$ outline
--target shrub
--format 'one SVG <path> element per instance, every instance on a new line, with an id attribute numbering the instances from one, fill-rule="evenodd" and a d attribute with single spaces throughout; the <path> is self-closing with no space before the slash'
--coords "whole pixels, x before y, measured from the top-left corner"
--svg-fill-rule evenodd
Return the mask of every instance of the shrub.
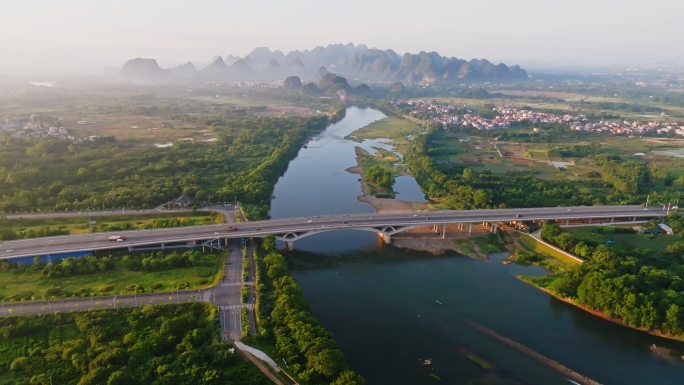
<path id="1" fill-rule="evenodd" d="M 189 286 L 188 282 L 182 281 L 180 282 L 174 282 L 173 286 L 178 289 L 184 289 L 188 287 Z"/>
<path id="2" fill-rule="evenodd" d="M 198 285 L 206 285 L 209 281 L 206 279 L 199 279 L 197 282 Z"/>
<path id="3" fill-rule="evenodd" d="M 104 293 L 109 292 L 115 289 L 113 285 L 108 285 L 103 287 L 100 290 L 100 292 Z"/>
<path id="4" fill-rule="evenodd" d="M 14 300 L 29 300 L 33 296 L 33 292 L 29 291 L 23 291 L 21 292 L 20 292 L 11 296 L 10 298 Z"/>
<path id="5" fill-rule="evenodd" d="M 214 273 L 210 270 L 201 270 L 196 274 L 200 277 L 208 277 L 212 275 Z"/>
<path id="6" fill-rule="evenodd" d="M 48 296 L 54 296 L 60 294 L 62 291 L 63 290 L 59 287 L 51 286 L 47 288 L 46 288 L 44 292 L 45 295 Z"/>
<path id="7" fill-rule="evenodd" d="M 213 260 L 217 258 L 217 255 L 211 254 L 204 256 L 205 260 Z"/>
<path id="8" fill-rule="evenodd" d="M 130 291 L 135 291 L 141 286 L 138 284 L 132 283 L 134 284 L 129 284 L 125 285 L 125 290 Z"/>
<path id="9" fill-rule="evenodd" d="M 161 283 L 154 283 L 150 285 L 150 288 L 153 290 L 155 290 L 163 287 L 164 285 Z"/>

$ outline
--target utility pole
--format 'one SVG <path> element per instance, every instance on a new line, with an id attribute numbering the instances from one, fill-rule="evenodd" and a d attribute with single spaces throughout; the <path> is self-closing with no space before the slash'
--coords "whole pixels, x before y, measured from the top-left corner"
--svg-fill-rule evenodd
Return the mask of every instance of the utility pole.
<path id="1" fill-rule="evenodd" d="M 91 310 L 93 309 L 93 293 L 90 294 Z"/>
<path id="2" fill-rule="evenodd" d="M 650 196 L 650 195 L 651 194 L 647 195 L 646 207 L 648 207 L 649 200 Z"/>

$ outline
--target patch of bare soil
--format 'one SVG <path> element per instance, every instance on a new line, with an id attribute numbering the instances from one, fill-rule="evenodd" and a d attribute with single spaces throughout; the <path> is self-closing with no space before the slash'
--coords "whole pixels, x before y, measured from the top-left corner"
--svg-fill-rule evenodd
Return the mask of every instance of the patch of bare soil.
<path id="1" fill-rule="evenodd" d="M 413 212 L 412 207 L 406 202 L 400 200 L 385 198 L 377 198 L 366 196 L 359 196 L 357 199 L 362 202 L 368 203 L 373 206 L 375 210 L 379 213 L 404 213 Z"/>
<path id="2" fill-rule="evenodd" d="M 462 240 L 467 240 L 476 237 L 486 236 L 489 232 L 484 227 L 473 225 L 472 233 L 469 237 L 464 231 L 460 230 L 456 224 L 451 224 L 446 226 L 446 233 L 443 239 L 440 233 L 436 233 L 431 226 L 419 227 L 402 232 L 392 236 L 392 243 L 395 247 L 412 250 L 428 252 L 437 255 L 452 252 L 478 259 L 486 259 L 486 255 L 482 253 L 474 242 L 466 242 L 470 247 L 466 248 L 457 241 Z"/>

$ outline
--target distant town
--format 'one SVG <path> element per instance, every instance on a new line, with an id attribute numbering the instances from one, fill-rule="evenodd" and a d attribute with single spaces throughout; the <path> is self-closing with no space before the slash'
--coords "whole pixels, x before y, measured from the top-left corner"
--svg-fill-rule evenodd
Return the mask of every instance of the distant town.
<path id="1" fill-rule="evenodd" d="M 404 107 L 408 106 L 412 108 L 411 115 L 427 115 L 430 121 L 442 123 L 445 127 L 462 126 L 471 127 L 482 130 L 508 129 L 512 123 L 528 122 L 536 123 L 565 124 L 578 131 L 583 131 L 604 133 L 636 135 L 641 134 L 673 134 L 684 135 L 684 128 L 678 122 L 650 122 L 646 123 L 638 121 L 615 121 L 609 120 L 591 121 L 584 115 L 559 115 L 550 113 L 533 111 L 506 106 L 500 106 L 493 109 L 500 115 L 490 119 L 467 113 L 459 116 L 460 108 L 449 105 L 441 105 L 430 101 L 420 100 L 399 100 L 391 103 Z"/>
<path id="2" fill-rule="evenodd" d="M 12 120 L 6 119 L 5 124 L 0 124 L 0 132 L 10 133 L 11 137 L 19 139 L 38 138 L 51 138 L 75 143 L 94 142 L 98 140 L 101 136 L 91 136 L 77 139 L 73 135 L 69 135 L 69 128 L 54 125 L 47 122 L 41 122 L 37 120 L 36 115 L 32 115 L 29 117 L 16 117 Z"/>

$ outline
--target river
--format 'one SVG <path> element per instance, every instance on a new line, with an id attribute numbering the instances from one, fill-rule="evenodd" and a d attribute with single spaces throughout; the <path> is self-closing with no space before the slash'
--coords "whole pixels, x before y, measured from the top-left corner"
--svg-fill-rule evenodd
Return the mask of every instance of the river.
<path id="1" fill-rule="evenodd" d="M 502 265 L 504 253 L 492 255 L 490 263 L 452 254 L 440 256 L 404 251 L 382 244 L 373 233 L 347 230 L 318 234 L 295 242 L 296 251 L 288 255 L 293 275 L 301 285 L 315 315 L 335 336 L 351 367 L 365 377 L 369 385 L 439 383 L 429 375 L 436 374 L 446 384 L 571 384 L 564 376 L 540 362 L 473 328 L 468 322 L 488 328 L 605 385 L 684 384 L 684 343 L 659 338 L 602 320 L 550 296 L 517 279 L 516 275 L 544 275 L 545 271 L 534 266 Z M 354 147 L 379 147 L 381 140 L 358 143 L 343 139 L 351 132 L 385 116 L 381 112 L 367 108 L 349 107 L 345 118 L 331 126 L 301 149 L 275 187 L 271 218 L 352 213 L 375 213 L 371 206 L 356 199 L 362 192 L 357 176 L 344 170 L 356 164 Z M 403 197 L 422 198 L 414 179 L 403 176 Z M 653 344 L 671 350 L 670 354 L 656 354 L 652 348 Z M 429 366 L 422 363 L 427 357 L 433 361 Z"/>

